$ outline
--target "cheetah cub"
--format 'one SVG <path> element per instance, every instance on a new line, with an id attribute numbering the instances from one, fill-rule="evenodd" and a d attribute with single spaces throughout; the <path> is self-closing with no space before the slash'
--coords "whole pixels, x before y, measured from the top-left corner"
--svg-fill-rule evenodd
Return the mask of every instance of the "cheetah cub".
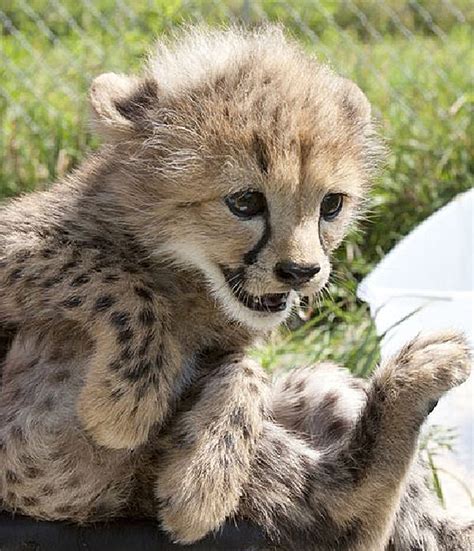
<path id="1" fill-rule="evenodd" d="M 271 544 L 286 549 L 334 551 L 469 549 L 471 528 L 446 519 L 429 500 L 412 466 L 419 430 L 434 400 L 467 378 L 470 362 L 466 343 L 459 335 L 443 334 L 414 340 L 364 384 L 336 366 L 326 364 L 296 371 L 272 385 L 246 350 L 286 319 L 299 295 L 314 296 L 326 285 L 330 271 L 330 257 L 361 208 L 382 150 L 373 129 L 369 103 L 358 87 L 309 57 L 276 27 L 258 30 L 187 30 L 174 41 L 161 43 L 140 77 L 104 73 L 93 82 L 89 95 L 95 122 L 106 143 L 77 170 L 48 190 L 21 197 L 0 209 L 0 317 L 2 381 L 0 397 L 0 494 L 3 508 L 41 518 L 84 522 L 132 514 L 156 518 L 175 540 L 187 543 L 198 540 L 230 518 L 246 518 L 260 526 Z"/>

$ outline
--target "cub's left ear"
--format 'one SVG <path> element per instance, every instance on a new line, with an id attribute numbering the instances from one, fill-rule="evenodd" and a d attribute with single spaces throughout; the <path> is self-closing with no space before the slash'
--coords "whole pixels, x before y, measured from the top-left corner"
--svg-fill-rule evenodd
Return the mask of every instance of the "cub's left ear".
<path id="1" fill-rule="evenodd" d="M 123 138 L 135 131 L 139 130 L 145 126 L 147 110 L 157 101 L 158 93 L 156 82 L 149 79 L 141 79 L 120 74 L 110 73 L 105 73 L 94 79 L 89 92 L 89 99 L 93 114 L 93 122 L 99 133 L 105 138 L 114 140 Z"/>
<path id="2" fill-rule="evenodd" d="M 366 96 L 355 83 L 348 79 L 342 79 L 343 82 L 342 87 L 342 106 L 347 117 L 351 120 L 355 122 L 369 123 L 371 120 L 371 106 Z"/>

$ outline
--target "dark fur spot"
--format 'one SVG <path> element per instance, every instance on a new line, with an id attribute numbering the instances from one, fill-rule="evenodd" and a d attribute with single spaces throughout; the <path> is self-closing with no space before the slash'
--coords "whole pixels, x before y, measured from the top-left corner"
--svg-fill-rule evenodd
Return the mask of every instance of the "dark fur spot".
<path id="1" fill-rule="evenodd" d="M 43 496 L 48 497 L 54 494 L 54 488 L 51 484 L 47 484 L 42 487 L 41 492 Z"/>
<path id="2" fill-rule="evenodd" d="M 185 449 L 190 448 L 194 446 L 197 440 L 196 434 L 192 432 L 186 427 L 180 427 L 173 433 L 173 440 L 179 448 Z"/>
<path id="3" fill-rule="evenodd" d="M 328 427 L 328 433 L 334 438 L 340 438 L 350 430 L 350 426 L 345 419 L 335 419 Z"/>
<path id="4" fill-rule="evenodd" d="M 147 301 L 151 301 L 153 298 L 153 293 L 150 289 L 143 287 L 135 286 L 134 289 L 135 294 L 142 299 Z"/>
<path id="5" fill-rule="evenodd" d="M 269 158 L 267 149 L 263 140 L 256 134 L 254 137 L 254 147 L 256 154 L 257 159 L 260 169 L 263 174 L 267 174 L 269 169 Z"/>
<path id="6" fill-rule="evenodd" d="M 111 321 L 114 326 L 120 329 L 125 328 L 130 322 L 130 314 L 126 312 L 124 312 L 116 311 L 111 314 Z"/>
<path id="7" fill-rule="evenodd" d="M 158 353 L 157 353 L 155 361 L 156 366 L 161 367 L 163 363 L 164 346 L 162 342 L 160 342 L 159 347 Z"/>
<path id="8" fill-rule="evenodd" d="M 15 258 L 17 262 L 17 263 L 21 264 L 25 262 L 26 260 L 32 256 L 32 255 L 31 251 L 27 250 L 21 250 L 23 251 L 19 251 L 15 254 Z"/>
<path id="9" fill-rule="evenodd" d="M 246 423 L 245 415 L 244 411 L 242 407 L 236 407 L 231 413 L 229 417 L 229 420 L 230 424 L 236 427 L 243 428 Z"/>
<path id="10" fill-rule="evenodd" d="M 295 412 L 303 414 L 302 413 L 306 406 L 306 399 L 302 396 L 300 396 L 293 405 L 293 410 L 294 408 Z"/>
<path id="11" fill-rule="evenodd" d="M 170 507 L 173 502 L 171 497 L 168 497 L 162 496 L 157 498 L 158 505 L 160 510 L 163 509 Z"/>
<path id="12" fill-rule="evenodd" d="M 118 274 L 114 274 L 112 273 L 110 274 L 106 274 L 102 279 L 103 282 L 106 283 L 111 283 L 116 282 L 120 280 L 120 276 Z"/>
<path id="13" fill-rule="evenodd" d="M 73 260 L 67 262 L 61 267 L 61 271 L 63 272 L 77 267 L 77 261 Z"/>
<path id="14" fill-rule="evenodd" d="M 110 295 L 103 295 L 98 298 L 95 303 L 94 307 L 95 311 L 100 312 L 102 312 L 108 310 L 116 301 L 114 297 Z"/>
<path id="15" fill-rule="evenodd" d="M 419 497 L 420 493 L 418 486 L 415 484 L 409 484 L 407 490 L 407 492 L 410 498 L 412 499 L 416 499 Z"/>
<path id="16" fill-rule="evenodd" d="M 39 499 L 35 497 L 24 497 L 22 500 L 22 505 L 26 507 L 34 507 L 38 505 L 39 503 Z"/>
<path id="17" fill-rule="evenodd" d="M 261 391 L 257 384 L 253 382 L 251 382 L 248 384 L 248 388 L 250 392 L 250 393 L 259 395 Z"/>
<path id="18" fill-rule="evenodd" d="M 58 507 L 56 507 L 55 511 L 60 514 L 68 514 L 72 512 L 73 511 L 73 507 L 70 505 L 62 505 Z"/>
<path id="19" fill-rule="evenodd" d="M 123 329 L 118 332 L 118 339 L 120 343 L 124 344 L 133 339 L 134 335 L 133 331 L 129 328 L 125 329 Z"/>
<path id="20" fill-rule="evenodd" d="M 247 365 L 244 365 L 243 370 L 244 374 L 249 377 L 253 377 L 255 374 L 255 373 L 254 369 L 253 369 Z"/>
<path id="21" fill-rule="evenodd" d="M 16 388 L 11 397 L 11 401 L 14 403 L 18 403 L 21 400 L 22 396 L 22 389 L 20 388 Z"/>
<path id="22" fill-rule="evenodd" d="M 59 371 L 51 374 L 48 378 L 49 381 L 56 384 L 61 383 L 69 379 L 71 374 L 68 370 L 61 370 Z"/>
<path id="23" fill-rule="evenodd" d="M 57 251 L 51 248 L 47 247 L 48 248 L 44 248 L 40 253 L 43 258 L 48 259 L 54 257 L 57 252 Z"/>
<path id="24" fill-rule="evenodd" d="M 226 433 L 223 438 L 224 445 L 227 451 L 230 452 L 234 452 L 235 450 L 235 441 L 233 435 L 230 433 Z"/>
<path id="25" fill-rule="evenodd" d="M 63 303 L 64 308 L 73 309 L 79 307 L 83 302 L 82 298 L 78 296 L 73 296 L 66 299 Z"/>
<path id="26" fill-rule="evenodd" d="M 63 277 L 59 274 L 57 274 L 53 276 L 48 278 L 41 283 L 41 287 L 46 289 L 54 286 L 58 284 L 62 281 Z"/>
<path id="27" fill-rule="evenodd" d="M 128 361 L 132 359 L 133 357 L 133 353 L 132 349 L 128 346 L 124 348 L 123 348 L 121 352 L 120 359 L 123 361 Z"/>
<path id="28" fill-rule="evenodd" d="M 305 387 L 306 385 L 304 380 L 300 380 L 296 383 L 295 388 L 296 392 L 301 393 L 305 390 Z"/>
<path id="29" fill-rule="evenodd" d="M 30 479 L 34 479 L 44 475 L 44 472 L 42 471 L 38 468 L 32 465 L 30 465 L 25 468 L 24 473 L 26 477 Z"/>
<path id="30" fill-rule="evenodd" d="M 135 266 L 127 265 L 128 266 L 124 266 L 124 270 L 129 274 L 134 275 L 139 273 L 139 269 Z"/>
<path id="31" fill-rule="evenodd" d="M 23 274 L 23 270 L 22 268 L 18 268 L 9 273 L 8 279 L 12 282 L 19 280 L 22 276 Z"/>
<path id="32" fill-rule="evenodd" d="M 92 269 L 93 269 L 94 272 L 101 272 L 105 269 L 111 267 L 112 263 L 111 258 L 110 260 L 107 256 L 102 258 L 98 258 Z"/>
<path id="33" fill-rule="evenodd" d="M 110 394 L 112 399 L 116 401 L 125 395 L 126 391 L 124 388 L 120 387 L 121 388 L 115 388 Z"/>
<path id="34" fill-rule="evenodd" d="M 138 350 L 138 355 L 141 357 L 146 356 L 151 345 L 153 341 L 154 337 L 152 333 L 148 333 L 142 341 L 139 349 Z"/>
<path id="35" fill-rule="evenodd" d="M 20 480 L 16 473 L 10 470 L 7 470 L 5 474 L 5 476 L 7 483 L 13 484 L 17 484 Z"/>
<path id="36" fill-rule="evenodd" d="M 339 399 L 339 395 L 335 392 L 328 392 L 322 399 L 319 405 L 320 409 L 328 409 L 333 410 L 337 403 Z"/>
<path id="37" fill-rule="evenodd" d="M 14 426 L 11 430 L 11 438 L 16 441 L 19 442 L 25 442 L 25 436 L 22 427 L 18 426 Z"/>
<path id="38" fill-rule="evenodd" d="M 139 314 L 139 320 L 143 325 L 148 326 L 153 325 L 156 321 L 156 317 L 154 313 L 151 309 L 147 308 L 144 308 Z"/>
<path id="39" fill-rule="evenodd" d="M 88 274 L 81 274 L 75 278 L 70 282 L 71 287 L 78 287 L 83 285 L 89 282 L 91 278 Z"/>
<path id="40" fill-rule="evenodd" d="M 115 360 L 109 364 L 109 367 L 111 370 L 116 372 L 121 370 L 123 366 L 123 363 L 119 360 Z"/>
<path id="41" fill-rule="evenodd" d="M 124 373 L 124 377 L 131 381 L 137 381 L 146 377 L 152 372 L 153 368 L 153 363 L 145 361 L 140 361 L 128 369 Z"/>
<path id="42" fill-rule="evenodd" d="M 53 410 L 55 403 L 53 396 L 47 396 L 41 403 L 39 407 L 41 411 L 49 412 Z"/>

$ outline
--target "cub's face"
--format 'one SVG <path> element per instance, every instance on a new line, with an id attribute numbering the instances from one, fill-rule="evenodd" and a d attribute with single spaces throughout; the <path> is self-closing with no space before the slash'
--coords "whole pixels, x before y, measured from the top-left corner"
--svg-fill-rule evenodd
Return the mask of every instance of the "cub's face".
<path id="1" fill-rule="evenodd" d="M 133 206 L 137 231 L 153 254 L 203 274 L 216 303 L 232 319 L 256 330 L 269 330 L 286 319 L 299 295 L 314 297 L 326 284 L 330 274 L 330 254 L 340 242 L 359 211 L 374 164 L 376 144 L 372 137 L 369 103 L 356 86 L 304 57 L 295 63 L 296 53 L 286 44 L 288 60 L 269 63 L 263 47 L 261 65 L 253 58 L 237 70 L 233 66 L 206 82 L 176 91 L 160 89 L 159 80 L 134 81 L 113 75 L 100 76 L 91 93 L 92 104 L 107 133 L 115 131 L 115 147 L 122 158 L 129 155 L 123 172 L 130 175 L 127 199 Z"/>
<path id="2" fill-rule="evenodd" d="M 300 148 L 286 149 L 282 158 L 266 159 L 265 163 L 249 150 L 244 163 L 242 154 L 239 165 L 232 159 L 221 167 L 215 167 L 216 174 L 208 174 L 209 181 L 197 192 L 194 199 L 185 197 L 175 205 L 171 231 L 172 235 L 166 250 L 184 265 L 190 265 L 198 269 L 206 276 L 211 292 L 229 317 L 255 329 L 269 329 L 285 320 L 299 296 L 313 297 L 327 284 L 331 269 L 330 253 L 340 242 L 358 211 L 362 194 L 361 177 L 353 163 L 343 156 L 334 158 L 328 167 L 326 150 L 302 160 Z"/>

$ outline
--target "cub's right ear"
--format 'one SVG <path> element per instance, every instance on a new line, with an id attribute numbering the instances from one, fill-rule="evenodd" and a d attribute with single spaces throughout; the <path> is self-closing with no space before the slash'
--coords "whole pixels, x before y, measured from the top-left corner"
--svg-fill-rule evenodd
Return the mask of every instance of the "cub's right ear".
<path id="1" fill-rule="evenodd" d="M 113 140 L 125 138 L 135 131 L 143 129 L 147 122 L 147 115 L 150 108 L 157 100 L 157 83 L 149 79 L 141 79 L 120 74 L 110 73 L 105 73 L 94 79 L 89 92 L 89 99 L 93 114 L 93 122 L 98 131 L 104 138 Z"/>

